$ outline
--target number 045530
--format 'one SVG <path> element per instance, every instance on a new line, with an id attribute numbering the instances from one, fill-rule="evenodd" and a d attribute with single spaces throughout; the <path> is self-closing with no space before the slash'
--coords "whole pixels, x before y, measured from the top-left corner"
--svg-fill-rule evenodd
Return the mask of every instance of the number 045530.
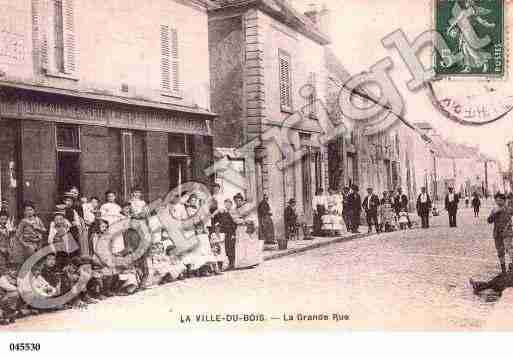
<path id="1" fill-rule="evenodd" d="M 10 351 L 39 351 L 40 349 L 40 344 L 38 343 L 10 343 L 10 345 L 9 347 Z"/>

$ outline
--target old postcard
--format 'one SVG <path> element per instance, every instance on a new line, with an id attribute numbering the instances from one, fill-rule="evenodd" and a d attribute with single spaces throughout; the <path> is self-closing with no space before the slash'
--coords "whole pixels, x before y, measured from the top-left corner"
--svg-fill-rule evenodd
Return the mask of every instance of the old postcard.
<path id="1" fill-rule="evenodd" d="M 240 332 L 276 330 L 393 331 L 513 331 L 513 87 L 511 71 L 513 8 L 508 0 L 122 0 L 0 0 L 0 328 L 1 332 L 137 330 L 235 330 Z M 12 342 L 8 351 L 40 351 L 40 343 Z"/>

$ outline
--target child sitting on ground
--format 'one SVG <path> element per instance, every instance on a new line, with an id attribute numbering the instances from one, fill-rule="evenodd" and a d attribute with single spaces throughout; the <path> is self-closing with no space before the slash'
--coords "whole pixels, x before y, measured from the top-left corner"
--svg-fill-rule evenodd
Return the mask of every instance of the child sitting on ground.
<path id="1" fill-rule="evenodd" d="M 61 294 L 62 276 L 63 275 L 61 270 L 59 270 L 57 263 L 56 254 L 51 253 L 46 256 L 45 261 L 41 267 L 35 270 L 34 276 L 38 282 L 40 291 L 42 295 L 48 297 L 55 297 Z"/>
<path id="2" fill-rule="evenodd" d="M 4 255 L 6 259 L 6 263 L 9 263 L 10 259 L 10 250 L 12 246 L 13 235 L 16 234 L 8 212 L 4 209 L 0 209 L 0 255 Z"/>
<path id="3" fill-rule="evenodd" d="M 28 312 L 24 313 L 21 313 L 22 302 L 21 301 L 16 284 L 16 269 L 12 266 L 8 266 L 6 262 L 2 262 L 2 257 L 0 257 L 0 324 L 3 325 L 14 323 L 16 318 L 22 314 L 29 314 Z"/>
<path id="4" fill-rule="evenodd" d="M 48 238 L 48 244 L 53 245 L 53 251 L 57 256 L 57 263 L 61 268 L 67 264 L 71 253 L 71 243 L 72 237 L 70 232 L 72 225 L 65 217 L 65 205 L 57 205 L 54 214 L 54 219 L 51 223 Z"/>

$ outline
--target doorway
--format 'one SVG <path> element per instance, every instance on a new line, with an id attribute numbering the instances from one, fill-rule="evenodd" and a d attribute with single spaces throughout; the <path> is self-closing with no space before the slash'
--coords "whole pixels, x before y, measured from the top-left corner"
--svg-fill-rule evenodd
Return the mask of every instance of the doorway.
<path id="1" fill-rule="evenodd" d="M 19 168 L 20 131 L 18 122 L 13 120 L 0 119 L 0 201 L 13 217 L 17 217 L 20 201 L 18 178 Z"/>
<path id="2" fill-rule="evenodd" d="M 62 194 L 67 191 L 74 186 L 78 187 L 80 192 L 80 153 L 72 152 L 64 152 L 60 151 L 57 155 L 57 167 L 58 189 L 58 195 Z"/>
<path id="3" fill-rule="evenodd" d="M 71 125 L 58 124 L 55 126 L 56 136 L 57 164 L 57 190 L 58 195 L 61 195 L 75 185 L 80 192 L 80 130 L 79 126 Z"/>

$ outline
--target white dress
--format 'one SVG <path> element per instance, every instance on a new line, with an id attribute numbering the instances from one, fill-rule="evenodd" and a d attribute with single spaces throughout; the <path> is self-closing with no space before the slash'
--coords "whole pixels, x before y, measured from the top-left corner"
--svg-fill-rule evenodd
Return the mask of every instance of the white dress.
<path id="1" fill-rule="evenodd" d="M 254 215 L 248 215 L 255 212 L 250 210 L 251 204 L 247 203 L 232 211 L 232 216 L 236 223 L 237 222 L 245 221 L 246 222 L 251 221 L 255 224 L 253 226 L 245 224 L 238 224 L 236 231 L 235 256 L 234 268 L 245 268 L 255 266 L 263 262 L 263 249 L 264 241 L 259 240 L 258 235 L 258 222 Z"/>
<path id="2" fill-rule="evenodd" d="M 104 203 L 100 208 L 101 214 L 103 219 L 104 219 L 108 222 L 110 227 L 114 225 L 117 222 L 125 218 L 121 213 L 121 208 L 118 204 L 114 203 Z M 118 235 L 114 236 L 111 243 L 112 247 L 112 251 L 114 254 L 123 251 L 125 247 L 124 248 L 123 232 Z"/>

